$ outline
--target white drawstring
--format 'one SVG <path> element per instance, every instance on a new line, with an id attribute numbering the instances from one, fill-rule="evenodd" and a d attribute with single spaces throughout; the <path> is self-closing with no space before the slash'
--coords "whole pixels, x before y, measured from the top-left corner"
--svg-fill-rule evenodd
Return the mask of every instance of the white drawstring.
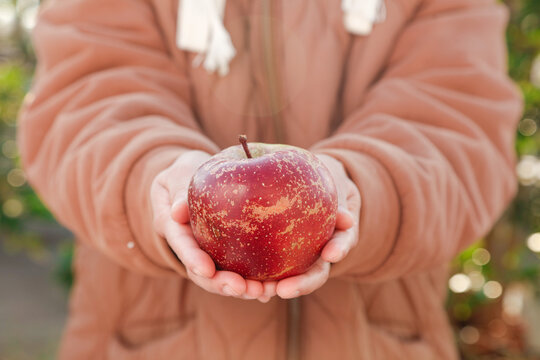
<path id="1" fill-rule="evenodd" d="M 223 24 L 222 19 L 226 0 L 181 0 L 178 8 L 177 31 L 177 46 L 181 49 L 198 53 L 200 54 L 194 59 L 193 64 L 196 67 L 202 63 L 205 69 L 211 73 L 217 70 L 220 76 L 225 76 L 229 71 L 229 63 L 234 58 L 236 51 L 229 35 Z"/>
<path id="2" fill-rule="evenodd" d="M 193 65 L 198 66 L 202 63 L 205 69 L 211 73 L 217 70 L 219 75 L 224 76 L 229 73 L 229 64 L 236 54 L 235 49 L 228 32 L 223 24 L 223 14 L 226 0 L 180 0 L 177 23 L 177 44 L 180 49 L 196 52 L 200 54 L 194 59 Z M 374 23 L 385 21 L 386 8 L 383 0 L 342 0 L 342 9 L 344 13 L 343 21 L 345 27 L 350 33 L 358 35 L 366 35 L 370 33 Z"/>
<path id="3" fill-rule="evenodd" d="M 203 64 L 205 69 L 209 72 L 213 72 L 218 70 L 219 75 L 224 76 L 229 73 L 229 64 L 236 54 L 236 51 L 232 42 L 229 34 L 223 24 L 222 19 L 218 11 L 216 2 L 213 0 L 198 0 L 204 2 L 209 15 L 210 25 L 210 37 L 208 41 L 208 45 L 204 62 Z"/>
<path id="4" fill-rule="evenodd" d="M 342 9 L 344 13 L 343 23 L 345 27 L 350 33 L 358 35 L 366 35 L 370 33 L 374 24 L 385 20 L 386 16 L 386 9 L 384 0 L 342 0 Z"/>

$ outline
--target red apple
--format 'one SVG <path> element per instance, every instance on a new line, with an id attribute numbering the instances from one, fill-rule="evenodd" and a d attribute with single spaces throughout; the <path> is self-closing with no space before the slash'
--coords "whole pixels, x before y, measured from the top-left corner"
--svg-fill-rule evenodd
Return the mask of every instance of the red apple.
<path id="1" fill-rule="evenodd" d="M 201 248 L 209 254 L 219 269 L 233 271 L 248 279 L 264 280 L 277 280 L 305 272 L 318 258 L 323 247 L 334 232 L 337 210 L 337 191 L 329 171 L 320 160 L 308 151 L 294 146 L 246 142 L 245 137 L 241 136 L 242 146 L 232 146 L 215 155 L 198 169 L 191 181 L 188 192 L 188 201 L 191 225 L 195 237 Z"/>

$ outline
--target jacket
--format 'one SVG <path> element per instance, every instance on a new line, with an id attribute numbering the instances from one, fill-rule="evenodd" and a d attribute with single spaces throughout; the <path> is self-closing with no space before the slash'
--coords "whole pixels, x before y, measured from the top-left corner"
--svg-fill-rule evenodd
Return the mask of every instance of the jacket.
<path id="1" fill-rule="evenodd" d="M 386 19 L 374 25 L 369 35 L 353 35 L 344 28 L 340 0 L 228 0 L 223 21 L 237 52 L 225 77 L 192 65 L 198 54 L 176 47 L 178 0 L 51 0 L 44 3 L 33 37 L 38 60 L 37 76 L 20 115 L 18 142 L 28 179 L 60 223 L 72 230 L 78 239 L 74 262 L 75 282 L 70 301 L 69 318 L 59 352 L 59 359 L 352 359 L 457 359 L 457 354 L 444 308 L 448 263 L 458 252 L 488 231 L 515 193 L 513 140 L 521 109 L 521 98 L 506 74 L 504 33 L 507 16 L 505 9 L 491 0 L 386 0 Z M 149 195 L 151 180 L 185 151 L 197 149 L 213 154 L 234 143 L 242 132 L 252 141 L 293 144 L 340 160 L 359 190 L 362 202 L 357 244 L 343 261 L 333 264 L 329 281 L 313 294 L 289 301 L 274 298 L 266 304 L 209 294 L 189 281 L 179 260 L 153 229 Z"/>

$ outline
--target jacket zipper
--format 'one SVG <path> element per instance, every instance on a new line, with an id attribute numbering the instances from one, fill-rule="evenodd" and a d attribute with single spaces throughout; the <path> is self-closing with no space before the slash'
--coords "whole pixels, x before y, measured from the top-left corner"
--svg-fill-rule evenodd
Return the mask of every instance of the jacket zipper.
<path id="1" fill-rule="evenodd" d="M 262 0 L 262 25 L 264 60 L 265 71 L 267 76 L 266 80 L 268 85 L 269 97 L 270 116 L 273 124 L 275 136 L 278 143 L 286 143 L 286 137 L 283 125 L 283 120 L 280 113 L 281 107 L 279 102 L 281 98 L 275 52 L 273 31 L 272 24 L 272 6 L 276 4 L 269 0 Z M 296 298 L 287 301 L 287 334 L 286 355 L 288 360 L 300 360 L 299 350 L 300 338 L 300 300 Z"/>
<path id="2" fill-rule="evenodd" d="M 283 120 L 281 114 L 278 112 L 281 110 L 280 101 L 281 97 L 277 67 L 276 61 L 277 62 L 274 45 L 274 38 L 272 21 L 272 6 L 277 6 L 270 0 L 262 0 L 262 23 L 263 45 L 265 68 L 269 93 L 269 100 L 270 116 L 274 129 L 274 133 L 278 143 L 286 143 L 286 138 L 283 126 Z"/>
<path id="3" fill-rule="evenodd" d="M 299 360 L 300 358 L 299 348 L 300 342 L 300 298 L 294 298 L 287 301 L 287 360 Z"/>

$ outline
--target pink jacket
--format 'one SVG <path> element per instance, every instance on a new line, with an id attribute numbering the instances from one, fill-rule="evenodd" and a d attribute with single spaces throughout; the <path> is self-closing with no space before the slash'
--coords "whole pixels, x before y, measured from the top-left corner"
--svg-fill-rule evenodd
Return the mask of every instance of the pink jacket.
<path id="1" fill-rule="evenodd" d="M 59 221 L 74 232 L 79 239 L 74 264 L 76 280 L 71 296 L 70 316 L 60 351 L 60 359 L 284 359 L 298 356 L 303 359 L 457 359 L 443 304 L 446 293 L 446 264 L 464 247 L 485 234 L 515 193 L 513 140 L 521 108 L 520 96 L 505 73 L 505 9 L 489 0 L 385 0 L 387 15 L 367 36 L 354 35 L 345 30 L 340 0 L 227 0 L 224 21 L 237 52 L 225 77 L 191 65 L 197 54 L 176 47 L 177 0 L 50 0 L 46 1 L 33 36 L 39 62 L 37 77 L 20 116 L 19 143 L 28 178 Z M 342 162 L 361 193 L 358 245 L 340 262 L 332 266 L 331 279 L 319 290 L 296 301 L 274 299 L 265 304 L 209 294 L 186 279 L 184 268 L 153 228 L 148 195 L 153 178 L 186 150 L 198 149 L 213 153 L 236 142 L 239 133 L 246 133 L 251 141 L 288 143 L 332 156 Z"/>

